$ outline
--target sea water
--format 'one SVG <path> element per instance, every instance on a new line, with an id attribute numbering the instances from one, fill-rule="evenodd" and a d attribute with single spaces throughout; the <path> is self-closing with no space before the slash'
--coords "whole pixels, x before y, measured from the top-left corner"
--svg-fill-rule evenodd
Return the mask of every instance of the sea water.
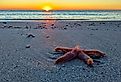
<path id="1" fill-rule="evenodd" d="M 70 10 L 66 11 L 68 10 L 52 11 L 47 11 L 31 10 L 0 10 L 0 20 L 38 20 L 49 19 L 53 19 L 68 20 L 88 20 L 101 21 L 99 20 L 103 21 L 101 20 L 108 21 L 118 21 L 116 20 L 120 21 L 121 19 L 121 10 L 73 10 L 75 11 Z"/>

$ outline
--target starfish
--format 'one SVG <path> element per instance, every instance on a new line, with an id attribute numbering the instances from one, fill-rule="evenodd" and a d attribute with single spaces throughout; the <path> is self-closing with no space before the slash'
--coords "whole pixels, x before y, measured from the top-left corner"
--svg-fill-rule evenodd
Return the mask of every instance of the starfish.
<path id="1" fill-rule="evenodd" d="M 61 63 L 64 62 L 77 58 L 84 61 L 87 65 L 93 65 L 93 63 L 94 63 L 92 58 L 95 58 L 93 57 L 98 58 L 106 56 L 105 55 L 105 53 L 99 50 L 93 49 L 89 50 L 85 49 L 81 49 L 78 45 L 73 48 L 63 47 L 56 47 L 54 50 L 57 52 L 63 52 L 64 54 L 65 55 L 61 56 L 55 60 L 55 64 Z"/>

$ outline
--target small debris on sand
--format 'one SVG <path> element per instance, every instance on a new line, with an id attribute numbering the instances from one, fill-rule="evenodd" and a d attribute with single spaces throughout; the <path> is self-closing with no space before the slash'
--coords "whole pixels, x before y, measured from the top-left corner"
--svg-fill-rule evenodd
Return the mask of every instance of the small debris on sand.
<path id="1" fill-rule="evenodd" d="M 27 37 L 29 38 L 30 37 L 34 38 L 36 36 L 34 35 L 30 33 L 30 35 L 29 33 Z"/>
<path id="2" fill-rule="evenodd" d="M 49 35 L 45 37 L 47 38 L 51 37 L 49 36 Z"/>
<path id="3" fill-rule="evenodd" d="M 30 45 L 26 45 L 26 48 L 30 48 L 31 46 Z"/>
<path id="4" fill-rule="evenodd" d="M 12 28 L 14 26 L 11 25 L 9 26 L 8 27 L 8 28 Z"/>
<path id="5" fill-rule="evenodd" d="M 54 26 L 54 24 L 50 25 L 53 26 Z"/>
<path id="6" fill-rule="evenodd" d="M 3 24 L 7 24 L 7 22 L 3 22 Z"/>

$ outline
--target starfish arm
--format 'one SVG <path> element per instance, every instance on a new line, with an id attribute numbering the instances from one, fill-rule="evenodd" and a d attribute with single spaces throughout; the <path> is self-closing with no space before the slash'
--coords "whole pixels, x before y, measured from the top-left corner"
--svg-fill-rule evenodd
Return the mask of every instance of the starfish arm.
<path id="1" fill-rule="evenodd" d="M 83 52 L 87 54 L 89 56 L 93 56 L 100 57 L 104 57 L 105 55 L 105 53 L 99 50 L 94 49 L 92 50 L 84 50 Z"/>
<path id="2" fill-rule="evenodd" d="M 54 50 L 54 51 L 68 53 L 66 52 L 72 51 L 73 48 L 63 47 L 56 47 Z"/>
<path id="3" fill-rule="evenodd" d="M 94 63 L 92 58 L 86 54 L 82 51 L 78 54 L 78 57 L 79 59 L 84 61 L 87 65 L 92 65 Z"/>
<path id="4" fill-rule="evenodd" d="M 57 52 L 62 52 L 66 53 L 73 50 L 74 49 L 79 51 L 80 47 L 78 44 L 76 47 L 75 45 L 75 48 L 62 47 L 57 47 L 53 50 Z"/>
<path id="5" fill-rule="evenodd" d="M 61 63 L 74 59 L 76 56 L 76 54 L 75 54 L 70 51 L 70 52 L 65 53 L 63 56 L 61 56 L 55 60 L 55 64 Z"/>
<path id="6" fill-rule="evenodd" d="M 79 46 L 77 46 L 70 51 L 66 53 L 62 56 L 58 58 L 55 62 L 57 64 L 61 62 L 65 62 L 73 59 L 77 56 L 79 51 L 77 50 L 79 50 Z"/>

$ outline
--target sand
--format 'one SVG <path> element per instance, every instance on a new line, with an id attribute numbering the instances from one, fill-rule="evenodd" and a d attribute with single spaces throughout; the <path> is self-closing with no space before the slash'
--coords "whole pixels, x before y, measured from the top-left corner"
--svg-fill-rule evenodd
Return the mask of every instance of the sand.
<path id="1" fill-rule="evenodd" d="M 73 20 L 75 21 L 69 20 L 42 20 L 40 21 L 8 21 L 0 22 L 0 82 L 120 82 L 121 80 L 121 21 L 79 21 Z M 98 49 L 106 53 L 106 57 L 98 59 L 94 59 L 98 61 L 94 63 L 94 67 L 90 67 L 85 64 L 84 62 L 77 59 L 61 64 L 55 65 L 54 62 L 56 58 L 62 55 L 61 53 L 57 53 L 52 50 L 57 46 L 75 47 L 74 46 L 79 44 L 81 48 L 90 49 Z"/>

